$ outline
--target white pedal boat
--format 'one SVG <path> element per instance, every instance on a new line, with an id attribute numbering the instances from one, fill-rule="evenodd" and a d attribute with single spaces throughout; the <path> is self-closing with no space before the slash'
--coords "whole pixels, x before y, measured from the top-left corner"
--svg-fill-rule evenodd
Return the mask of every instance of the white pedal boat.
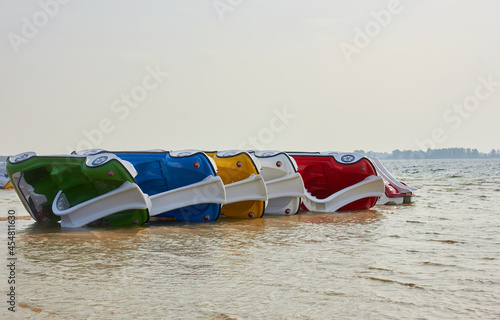
<path id="1" fill-rule="evenodd" d="M 284 152 L 276 151 L 250 151 L 259 161 L 262 168 L 261 173 L 266 183 L 268 199 L 268 203 L 264 214 L 281 215 L 289 215 L 298 213 L 300 209 L 301 199 L 304 195 L 304 185 L 301 177 L 297 170 L 297 166 L 295 162 L 289 155 Z"/>

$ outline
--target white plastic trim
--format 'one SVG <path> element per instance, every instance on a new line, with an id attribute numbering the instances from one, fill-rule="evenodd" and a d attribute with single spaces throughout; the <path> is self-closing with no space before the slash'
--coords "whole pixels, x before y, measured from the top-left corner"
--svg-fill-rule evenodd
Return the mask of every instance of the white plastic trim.
<path id="1" fill-rule="evenodd" d="M 306 191 L 303 200 L 305 205 L 310 211 L 325 212 L 333 212 L 350 203 L 363 198 L 372 197 L 379 197 L 384 195 L 385 186 L 382 177 L 378 176 L 369 176 L 362 181 L 349 187 L 343 189 L 324 199 L 318 199 Z"/>
<path id="2" fill-rule="evenodd" d="M 415 192 L 418 189 L 410 187 L 403 184 L 394 178 L 390 173 L 377 158 L 373 158 L 371 159 L 370 159 L 375 166 L 378 173 L 381 176 L 387 181 L 391 183 L 396 189 L 399 193 Z"/>
<path id="3" fill-rule="evenodd" d="M 155 216 L 171 210 L 177 209 L 188 206 L 205 203 L 225 203 L 226 197 L 226 192 L 221 178 L 217 176 L 210 176 L 199 182 L 151 196 L 150 197 L 152 205 L 150 212 L 150 216 Z"/>
<path id="4" fill-rule="evenodd" d="M 239 181 L 229 184 L 225 185 L 226 195 L 226 199 L 225 204 L 233 203 L 237 202 L 250 200 L 261 201 L 267 201 L 267 190 L 265 182 L 263 178 L 260 174 L 258 175 L 252 174 L 251 176 L 243 180 Z"/>
<path id="5" fill-rule="evenodd" d="M 404 196 L 394 197 L 391 198 L 387 197 L 384 193 L 384 195 L 380 197 L 378 201 L 377 200 L 376 205 L 387 205 L 391 204 L 396 205 L 400 205 L 404 203 Z"/>
<path id="6" fill-rule="evenodd" d="M 268 199 L 271 199 L 285 197 L 303 197 L 305 192 L 304 187 L 303 181 L 299 173 L 295 173 L 291 174 L 288 174 L 282 177 L 267 181 L 266 184 L 268 196 Z"/>
<path id="7" fill-rule="evenodd" d="M 52 209 L 55 215 L 61 216 L 61 226 L 73 228 L 82 226 L 117 212 L 134 209 L 151 209 L 151 203 L 149 198 L 135 183 L 125 182 L 122 186 L 105 194 L 72 207 L 71 208 L 62 190 L 58 192 L 52 205 Z"/>

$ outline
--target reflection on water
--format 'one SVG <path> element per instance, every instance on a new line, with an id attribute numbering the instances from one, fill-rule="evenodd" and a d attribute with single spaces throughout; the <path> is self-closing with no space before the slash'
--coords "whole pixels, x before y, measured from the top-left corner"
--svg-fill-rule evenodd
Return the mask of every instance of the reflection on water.
<path id="1" fill-rule="evenodd" d="M 330 214 L 304 213 L 287 217 L 270 217 L 248 220 L 222 220 L 212 223 L 192 224 L 167 221 L 155 221 L 146 226 L 125 228 L 84 228 L 68 230 L 55 226 L 41 227 L 29 221 L 18 221 L 18 318 L 91 319 L 111 318 L 116 319 L 166 318 L 171 319 L 350 319 L 358 318 L 385 319 L 421 318 L 430 319 L 497 319 L 500 315 L 500 245 L 497 191 L 500 187 L 500 161 L 404 161 L 389 161 L 384 164 L 399 178 L 420 189 L 414 203 L 402 206 L 380 206 L 364 212 Z M 6 222 L 0 222 L 1 232 L 6 235 Z M 6 260 L 4 249 L 1 259 Z"/>

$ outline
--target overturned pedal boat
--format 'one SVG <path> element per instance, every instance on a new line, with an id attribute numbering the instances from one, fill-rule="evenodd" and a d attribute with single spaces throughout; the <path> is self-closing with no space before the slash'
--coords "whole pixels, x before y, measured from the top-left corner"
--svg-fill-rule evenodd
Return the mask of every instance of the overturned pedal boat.
<path id="1" fill-rule="evenodd" d="M 143 193 L 134 180 L 136 172 L 132 165 L 111 154 L 104 153 L 93 156 L 71 155 L 37 156 L 35 152 L 28 152 L 7 158 L 7 171 L 17 193 L 26 209 L 35 221 L 42 224 L 61 221 L 61 227 L 78 227 L 97 222 L 107 225 L 117 226 L 142 224 L 148 221 L 151 204 L 148 196 Z"/>
<path id="2" fill-rule="evenodd" d="M 382 178 L 378 176 L 372 163 L 366 158 L 353 153 L 287 152 L 296 162 L 304 183 L 305 189 L 302 206 L 309 211 L 325 212 L 366 210 L 374 206 L 378 198 L 384 195 L 384 183 Z"/>
<path id="3" fill-rule="evenodd" d="M 6 163 L 4 162 L 0 162 L 0 189 L 12 189 L 13 187 L 10 181 L 10 179 L 6 171 Z"/>
<path id="4" fill-rule="evenodd" d="M 221 214 L 228 218 L 245 219 L 262 217 L 266 204 L 268 198 L 266 184 L 260 172 L 260 165 L 258 160 L 247 152 L 243 151 L 220 151 L 218 152 L 206 152 L 206 154 L 214 159 L 218 170 L 217 174 L 223 181 L 226 192 L 226 199 L 225 203 L 222 207 Z"/>
<path id="5" fill-rule="evenodd" d="M 371 158 L 371 160 L 374 165 L 379 176 L 383 177 L 385 181 L 385 193 L 379 199 L 375 205 L 387 205 L 391 204 L 396 205 L 411 203 L 417 189 L 409 186 L 402 182 L 395 179 L 392 175 L 383 165 L 379 160 L 375 158 Z"/>
<path id="6" fill-rule="evenodd" d="M 149 195 L 151 202 L 150 217 L 174 218 L 179 221 L 190 222 L 198 222 L 213 221 L 218 218 L 221 210 L 221 204 L 225 203 L 226 199 L 224 186 L 220 177 L 216 176 L 217 169 L 213 160 L 202 152 L 191 150 L 167 152 L 163 150 L 118 152 L 114 151 L 105 151 L 97 149 L 77 152 L 77 154 L 94 155 L 104 153 L 111 153 L 132 164 L 137 173 L 135 180 L 143 192 Z"/>
<path id="7" fill-rule="evenodd" d="M 261 173 L 265 181 L 268 195 L 268 202 L 265 210 L 265 214 L 280 215 L 289 215 L 298 213 L 300 209 L 301 199 L 304 195 L 304 185 L 301 177 L 297 170 L 297 165 L 293 159 L 289 155 L 284 152 L 276 151 L 250 151 L 250 153 L 256 156 L 259 161 L 262 168 Z"/>

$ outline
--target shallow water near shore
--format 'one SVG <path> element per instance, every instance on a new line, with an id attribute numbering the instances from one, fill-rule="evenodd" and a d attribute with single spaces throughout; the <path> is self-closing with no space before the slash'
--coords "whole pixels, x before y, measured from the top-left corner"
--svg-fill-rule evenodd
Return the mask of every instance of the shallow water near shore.
<path id="1" fill-rule="evenodd" d="M 157 221 L 141 227 L 62 229 L 58 226 L 42 227 L 31 220 L 16 219 L 15 280 L 16 313 L 8 311 L 8 267 L 0 268 L 1 318 L 28 319 L 144 319 L 153 318 L 176 319 L 492 319 L 500 319 L 500 159 L 469 160 L 381 161 L 396 177 L 419 190 L 412 204 L 400 206 L 377 206 L 367 211 L 329 214 L 303 212 L 289 217 L 271 216 L 253 220 L 221 220 L 211 223 L 192 224 L 169 221 Z M 6 217 L 9 209 L 14 209 L 18 217 L 27 215 L 13 190 L 0 190 L 0 216 Z M 10 258 L 7 243 L 8 221 L 0 221 L 0 261 L 6 266 Z"/>

